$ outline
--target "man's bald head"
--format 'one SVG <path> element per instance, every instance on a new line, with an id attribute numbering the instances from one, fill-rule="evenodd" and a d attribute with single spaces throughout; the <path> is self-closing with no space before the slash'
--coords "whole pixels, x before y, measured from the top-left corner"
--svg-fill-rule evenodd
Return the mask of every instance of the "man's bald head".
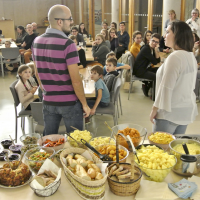
<path id="1" fill-rule="evenodd" d="M 71 16 L 71 12 L 69 8 L 67 6 L 61 5 L 57 4 L 59 5 L 55 5 L 51 7 L 48 13 L 48 19 L 51 26 L 56 24 L 56 22 L 55 18 L 58 18 L 67 19 Z"/>

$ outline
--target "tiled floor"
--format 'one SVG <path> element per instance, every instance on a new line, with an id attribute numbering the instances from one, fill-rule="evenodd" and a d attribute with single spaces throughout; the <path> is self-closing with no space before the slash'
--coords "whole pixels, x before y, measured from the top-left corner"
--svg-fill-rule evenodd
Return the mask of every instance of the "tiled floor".
<path id="1" fill-rule="evenodd" d="M 151 132 L 152 128 L 152 124 L 149 120 L 149 116 L 153 102 L 148 98 L 144 96 L 141 90 L 141 82 L 134 82 L 134 91 L 135 92 L 131 93 L 130 100 L 128 100 L 128 93 L 121 88 L 121 95 L 123 111 L 123 115 L 119 119 L 119 123 L 131 123 L 138 124 L 144 127 L 146 127 L 148 132 Z M 0 73 L 0 140 L 4 138 L 8 138 L 10 134 L 14 139 L 15 129 L 15 122 L 13 100 L 9 89 L 9 85 L 16 79 L 16 73 L 6 72 L 5 76 L 6 77 L 2 78 Z M 88 130 L 99 136 L 108 135 L 111 133 L 108 129 L 104 124 L 105 120 L 111 126 L 113 126 L 113 120 L 111 116 L 94 116 L 91 123 L 86 126 Z M 186 132 L 188 134 L 200 134 L 200 115 L 196 118 L 195 122 L 189 125 Z M 21 131 L 19 127 L 18 132 L 18 138 L 22 133 Z M 28 133 L 28 128 L 26 122 L 26 133 Z M 200 107 L 200 103 L 197 103 L 199 109 Z M 20 118 L 18 122 L 20 126 Z"/>

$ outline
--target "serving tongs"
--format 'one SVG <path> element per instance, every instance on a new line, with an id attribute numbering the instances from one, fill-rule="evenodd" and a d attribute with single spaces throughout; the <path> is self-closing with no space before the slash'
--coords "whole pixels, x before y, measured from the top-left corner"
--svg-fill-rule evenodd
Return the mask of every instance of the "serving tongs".
<path id="1" fill-rule="evenodd" d="M 81 142 L 91 150 L 99 156 L 102 161 L 113 161 L 112 158 L 105 154 L 106 155 L 101 154 L 93 147 L 86 141 L 83 139 L 81 139 Z"/>
<path id="2" fill-rule="evenodd" d="M 137 152 L 133 144 L 134 143 L 129 142 L 131 141 L 131 139 L 129 135 L 126 136 L 121 133 L 118 133 L 118 135 L 122 136 L 126 141 L 128 145 L 129 149 L 129 151 L 132 151 L 137 158 L 137 159 L 140 164 L 139 158 L 138 160 Z"/>

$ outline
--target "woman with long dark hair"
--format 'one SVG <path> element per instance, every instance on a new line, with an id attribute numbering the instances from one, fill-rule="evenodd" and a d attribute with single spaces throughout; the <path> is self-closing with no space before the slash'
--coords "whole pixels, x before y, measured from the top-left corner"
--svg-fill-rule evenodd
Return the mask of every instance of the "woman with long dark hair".
<path id="1" fill-rule="evenodd" d="M 192 123 L 195 119 L 198 114 L 196 102 L 196 96 L 194 92 L 195 85 L 197 73 L 197 62 L 193 53 L 194 39 L 190 27 L 184 22 L 172 22 L 167 28 L 165 38 L 165 45 L 173 49 L 174 50 L 167 58 L 163 64 L 158 70 L 156 76 L 156 95 L 152 110 L 150 116 L 150 120 L 154 125 L 153 129 L 154 132 L 159 131 L 167 132 L 173 134 L 184 134 L 186 130 L 188 124 Z"/>
<path id="2" fill-rule="evenodd" d="M 87 35 L 88 38 L 89 36 L 89 35 L 85 28 L 85 26 L 83 22 L 79 24 L 79 27 L 78 32 L 83 35 L 85 35 L 83 34 Z"/>
<path id="3" fill-rule="evenodd" d="M 16 40 L 13 39 L 13 41 L 14 41 L 19 45 L 21 45 L 23 43 L 24 39 L 27 34 L 27 32 L 26 32 L 24 27 L 22 26 L 18 26 L 17 29 L 17 34 L 18 32 Z"/>

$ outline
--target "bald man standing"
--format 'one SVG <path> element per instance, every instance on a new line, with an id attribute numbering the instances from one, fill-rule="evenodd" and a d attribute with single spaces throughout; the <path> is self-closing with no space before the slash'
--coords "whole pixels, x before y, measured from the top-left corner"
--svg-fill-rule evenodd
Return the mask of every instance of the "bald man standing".
<path id="1" fill-rule="evenodd" d="M 57 134 L 61 119 L 63 119 L 68 133 L 74 130 L 69 126 L 73 126 L 81 130 L 83 129 L 83 112 L 85 112 L 85 117 L 89 116 L 90 112 L 90 109 L 87 104 L 81 79 L 79 73 L 78 63 L 80 62 L 76 46 L 73 41 L 66 37 L 65 33 L 70 31 L 70 26 L 73 22 L 70 9 L 63 5 L 55 5 L 48 11 L 48 19 L 50 24 L 50 28 L 48 28 L 44 34 L 36 38 L 32 47 L 32 52 L 33 59 L 36 65 L 36 76 L 40 84 L 40 86 L 43 90 L 43 113 L 45 125 L 44 135 Z"/>

